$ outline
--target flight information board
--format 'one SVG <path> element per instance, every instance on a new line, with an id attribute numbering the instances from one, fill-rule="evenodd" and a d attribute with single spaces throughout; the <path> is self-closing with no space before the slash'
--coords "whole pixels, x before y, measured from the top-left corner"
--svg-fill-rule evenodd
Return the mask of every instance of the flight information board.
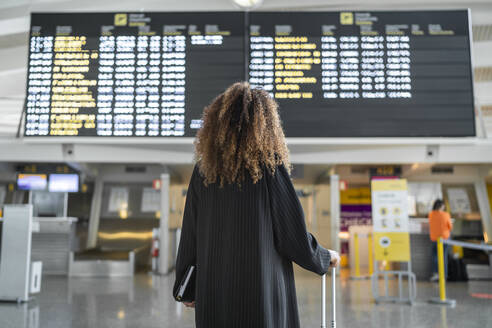
<path id="1" fill-rule="evenodd" d="M 249 80 L 252 86 L 267 90 L 279 103 L 281 116 L 287 137 L 439 137 L 475 136 L 475 130 L 469 28 L 469 11 L 452 11 L 350 12 L 225 12 L 32 14 L 24 132 L 25 136 L 193 137 L 200 127 L 203 108 L 228 86 L 236 81 Z"/>
<path id="2" fill-rule="evenodd" d="M 431 136 L 475 136 L 468 11 L 424 12 L 313 12 L 251 13 L 249 20 L 250 39 L 249 80 L 251 84 L 268 90 L 279 103 L 286 135 L 290 137 L 390 137 Z"/>
<path id="3" fill-rule="evenodd" d="M 200 124 L 203 107 L 230 84 L 244 79 L 245 56 L 244 41 L 244 14 L 240 12 L 218 13 L 110 13 L 64 14 L 33 14 L 31 18 L 31 31 L 27 87 L 25 136 L 194 136 Z"/>

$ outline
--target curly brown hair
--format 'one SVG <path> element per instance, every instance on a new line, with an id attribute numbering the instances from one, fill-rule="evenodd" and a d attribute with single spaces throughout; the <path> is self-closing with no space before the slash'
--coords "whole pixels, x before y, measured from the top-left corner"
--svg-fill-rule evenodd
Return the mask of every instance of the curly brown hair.
<path id="1" fill-rule="evenodd" d="M 272 99 L 266 91 L 259 89 L 252 89 L 248 82 L 239 82 L 230 86 L 227 90 L 215 98 L 204 110 L 202 128 L 198 131 L 195 142 L 195 154 L 200 173 L 204 178 L 205 185 L 217 182 L 222 186 L 226 183 L 231 184 L 236 183 L 240 185 L 248 171 L 254 183 L 262 179 L 264 169 L 274 173 L 278 165 L 283 165 L 290 171 L 289 154 L 279 116 L 277 103 Z"/>

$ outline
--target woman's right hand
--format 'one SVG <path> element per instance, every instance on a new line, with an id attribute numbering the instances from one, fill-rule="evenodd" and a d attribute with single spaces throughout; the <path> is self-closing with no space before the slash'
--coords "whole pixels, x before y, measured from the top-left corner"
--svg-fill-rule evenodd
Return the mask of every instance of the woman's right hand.
<path id="1" fill-rule="evenodd" d="M 330 267 L 337 267 L 339 265 L 340 261 L 340 257 L 337 251 L 329 250 L 331 258 L 330 263 Z"/>

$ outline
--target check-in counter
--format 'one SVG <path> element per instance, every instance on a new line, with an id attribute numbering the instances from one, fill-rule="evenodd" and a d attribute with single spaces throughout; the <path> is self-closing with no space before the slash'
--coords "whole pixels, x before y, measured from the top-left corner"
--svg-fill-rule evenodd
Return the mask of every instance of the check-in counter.
<path id="1" fill-rule="evenodd" d="M 71 250 L 73 250 L 75 241 L 75 230 L 77 218 L 71 217 L 33 217 L 33 223 L 32 246 L 32 261 L 43 261 L 43 274 L 68 275 L 69 258 Z"/>
<path id="2" fill-rule="evenodd" d="M 410 218 L 409 223 L 410 241 L 411 249 L 412 271 L 414 272 L 418 280 L 426 280 L 430 278 L 432 274 L 431 255 L 431 243 L 429 233 L 429 224 L 427 218 Z"/>

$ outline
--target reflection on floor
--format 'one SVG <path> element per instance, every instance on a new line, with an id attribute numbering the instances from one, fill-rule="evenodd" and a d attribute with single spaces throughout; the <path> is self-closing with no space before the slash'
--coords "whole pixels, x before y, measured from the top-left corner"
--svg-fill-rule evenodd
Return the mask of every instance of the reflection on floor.
<path id="1" fill-rule="evenodd" d="M 102 327 L 131 328 L 135 327 L 150 328 L 194 327 L 194 310 L 186 309 L 172 300 L 171 292 L 174 275 L 163 277 L 140 274 L 133 278 L 85 278 L 69 279 L 62 277 L 44 277 L 42 292 L 36 299 L 29 304 L 20 305 L 0 303 L 0 328 L 93 328 Z M 448 283 L 448 297 L 458 300 L 456 309 L 427 304 L 427 299 L 438 294 L 437 284 L 422 282 L 418 283 L 417 302 L 413 305 L 385 304 L 375 305 L 372 299 L 370 282 L 366 280 L 347 280 L 343 274 L 338 283 L 338 327 L 343 328 L 407 328 L 423 327 L 440 328 L 492 328 L 492 299 L 483 296 L 492 294 L 492 281 L 474 281 L 466 283 Z M 309 273 L 296 271 L 298 299 L 302 327 L 319 327 L 320 307 L 320 278 Z"/>

